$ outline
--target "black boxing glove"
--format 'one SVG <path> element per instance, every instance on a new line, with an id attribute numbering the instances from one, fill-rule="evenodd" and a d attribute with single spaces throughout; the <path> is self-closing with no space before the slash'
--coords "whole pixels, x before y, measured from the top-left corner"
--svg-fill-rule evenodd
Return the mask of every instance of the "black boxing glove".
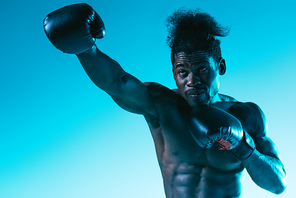
<path id="1" fill-rule="evenodd" d="M 250 157 L 254 151 L 255 149 L 255 144 L 253 140 L 249 134 L 245 132 L 242 140 L 240 144 L 236 147 L 231 150 L 230 150 L 239 160 L 243 161 Z"/>
<path id="2" fill-rule="evenodd" d="M 246 140 L 246 136 L 244 131 L 239 120 L 230 114 L 224 111 L 214 107 L 205 105 L 201 105 L 203 106 L 198 106 L 193 109 L 190 115 L 189 121 L 188 123 L 189 129 L 193 137 L 199 146 L 205 149 L 211 148 L 215 142 L 218 143 L 220 150 L 230 150 L 236 157 L 242 161 L 249 157 L 253 153 L 254 149 L 248 144 Z"/>
<path id="3" fill-rule="evenodd" d="M 74 54 L 79 54 L 84 53 L 90 50 L 95 43 L 95 40 L 103 38 L 105 33 L 105 27 L 103 22 L 99 15 L 94 11 L 92 7 L 85 3 L 80 3 L 63 7 L 48 14 L 43 22 L 44 30 L 47 36 L 53 45 L 58 49 L 65 53 Z"/>
<path id="4" fill-rule="evenodd" d="M 225 149 L 232 149 L 239 144 L 243 137 L 243 130 L 241 124 L 238 119 L 226 112 L 214 107 L 205 105 L 201 105 L 194 108 L 190 115 L 189 124 L 189 128 L 193 137 L 196 141 L 202 148 L 207 149 L 211 148 L 214 143 L 218 140 L 222 139 L 226 141 L 231 145 Z"/>

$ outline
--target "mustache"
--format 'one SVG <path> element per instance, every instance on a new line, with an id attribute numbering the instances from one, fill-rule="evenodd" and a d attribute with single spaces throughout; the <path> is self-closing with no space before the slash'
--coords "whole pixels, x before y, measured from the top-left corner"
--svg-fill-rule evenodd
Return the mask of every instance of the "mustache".
<path id="1" fill-rule="evenodd" d="M 191 88 L 191 89 L 185 91 L 185 95 L 188 95 L 186 96 L 191 95 L 197 95 L 201 93 L 206 92 L 206 89 L 204 88 L 197 88 L 199 89 L 195 88 Z"/>

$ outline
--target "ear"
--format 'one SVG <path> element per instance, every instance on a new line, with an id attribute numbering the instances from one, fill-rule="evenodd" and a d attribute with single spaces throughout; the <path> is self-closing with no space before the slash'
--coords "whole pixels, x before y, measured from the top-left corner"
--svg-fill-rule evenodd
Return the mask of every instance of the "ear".
<path id="1" fill-rule="evenodd" d="M 220 75 L 224 75 L 226 71 L 226 64 L 225 59 L 221 58 L 219 62 L 218 69 L 219 69 L 219 73 Z"/>

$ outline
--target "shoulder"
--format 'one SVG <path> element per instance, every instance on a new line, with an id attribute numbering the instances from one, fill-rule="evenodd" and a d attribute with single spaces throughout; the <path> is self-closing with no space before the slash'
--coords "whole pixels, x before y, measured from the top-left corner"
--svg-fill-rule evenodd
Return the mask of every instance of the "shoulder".
<path id="1" fill-rule="evenodd" d="M 233 106 L 233 107 L 232 111 L 240 115 L 238 116 L 244 117 L 244 122 L 242 122 L 244 130 L 251 136 L 254 141 L 256 148 L 260 153 L 275 157 L 279 159 L 278 151 L 277 150 L 276 146 L 269 136 L 268 137 L 266 118 L 262 110 L 257 104 L 250 102 L 242 103 L 240 102 Z M 244 114 L 246 115 L 241 115 Z"/>
<path id="2" fill-rule="evenodd" d="M 219 93 L 219 95 L 220 99 L 224 102 L 236 102 L 238 101 L 234 98 L 230 96 L 222 94 Z"/>
<path id="3" fill-rule="evenodd" d="M 259 114 L 263 113 L 261 109 L 256 103 L 250 102 L 244 102 L 236 101 L 233 106 L 233 108 L 240 108 L 240 109 L 245 111 L 249 113 L 259 113 Z"/>
<path id="4" fill-rule="evenodd" d="M 169 89 L 169 88 L 158 83 L 152 82 L 146 82 L 143 84 L 145 84 L 151 97 L 154 99 L 172 99 L 172 100 L 179 96 L 178 91 L 176 90 Z"/>
<path id="5" fill-rule="evenodd" d="M 264 118 L 265 120 L 265 116 L 261 108 L 256 104 L 252 102 L 240 102 L 238 101 L 234 103 L 234 104 L 231 108 L 232 110 L 238 112 L 236 113 L 240 113 L 240 112 L 246 116 L 253 116 L 253 117 L 258 119 L 259 118 Z"/>
<path id="6" fill-rule="evenodd" d="M 260 153 L 279 158 L 277 149 L 275 145 L 268 135 L 267 130 L 267 125 L 265 116 L 261 108 L 256 104 L 252 102 L 235 102 L 228 110 L 227 112 L 231 114 L 241 121 L 241 123 L 245 132 L 250 135 L 255 144 L 256 148 Z"/>
<path id="7" fill-rule="evenodd" d="M 151 98 L 154 104 L 157 113 L 153 115 L 151 114 L 145 114 L 144 116 L 149 125 L 151 129 L 155 129 L 160 127 L 161 118 L 163 118 L 165 113 L 164 112 L 170 113 L 171 112 L 177 107 L 178 107 L 178 103 L 180 96 L 177 90 L 173 90 L 169 88 L 158 83 L 152 82 L 145 82 L 144 84 L 146 85 L 149 95 Z"/>
<path id="8" fill-rule="evenodd" d="M 158 113 L 162 110 L 171 108 L 177 104 L 178 103 L 178 99 L 180 96 L 177 92 L 162 85 L 158 83 L 152 82 L 145 82 L 144 84 L 146 85 L 149 95 L 149 96 L 152 100 L 155 106 Z"/>
<path id="9" fill-rule="evenodd" d="M 172 91 L 172 90 L 161 84 L 154 82 L 144 82 L 145 86 L 150 89 L 157 90 L 161 89 L 162 90 L 168 90 Z"/>
<path id="10" fill-rule="evenodd" d="M 232 114 L 240 120 L 245 130 L 252 136 L 258 136 L 256 135 L 262 136 L 266 135 L 266 119 L 264 114 L 260 107 L 256 104 L 252 102 L 236 102 L 233 106 L 229 108 L 228 112 Z"/>

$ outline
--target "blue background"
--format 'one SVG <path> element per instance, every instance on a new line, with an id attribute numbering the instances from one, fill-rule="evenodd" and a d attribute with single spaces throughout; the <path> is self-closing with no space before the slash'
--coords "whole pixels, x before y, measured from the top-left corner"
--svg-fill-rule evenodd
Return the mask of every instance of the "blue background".
<path id="1" fill-rule="evenodd" d="M 91 82 L 85 73 L 74 55 L 64 54 L 53 47 L 44 34 L 42 20 L 49 12 L 66 5 L 79 2 L 66 0 L 36 1 L 2 0 L 0 4 L 1 45 L 0 54 L 0 198 L 62 198 L 66 197 L 77 198 L 139 198 L 164 197 L 161 174 L 159 170 L 153 143 L 147 126 L 142 116 L 128 113 L 117 107 L 110 97 Z M 221 93 L 228 94 L 242 101 L 251 101 L 257 103 L 265 112 L 269 126 L 269 135 L 277 145 L 288 173 L 289 185 L 281 197 L 290 198 L 295 196 L 295 141 L 296 117 L 295 92 L 296 52 L 295 3 L 291 0 L 271 1 L 261 0 L 238 1 L 232 0 L 217 1 L 211 0 L 152 0 L 148 1 L 128 0 L 118 0 L 100 1 L 86 0 L 102 17 L 106 26 L 106 37 L 96 42 L 99 48 L 117 61 L 129 72 L 143 81 L 155 81 L 171 88 L 176 88 L 171 71 L 170 52 L 165 42 L 166 38 L 165 18 L 175 10 L 182 6 L 193 8 L 199 7 L 216 17 L 217 21 L 232 28 L 230 35 L 222 40 L 222 52 L 227 64 L 227 72 L 221 79 Z M 256 186 L 246 173 L 243 183 L 243 197 L 278 197 Z"/>

